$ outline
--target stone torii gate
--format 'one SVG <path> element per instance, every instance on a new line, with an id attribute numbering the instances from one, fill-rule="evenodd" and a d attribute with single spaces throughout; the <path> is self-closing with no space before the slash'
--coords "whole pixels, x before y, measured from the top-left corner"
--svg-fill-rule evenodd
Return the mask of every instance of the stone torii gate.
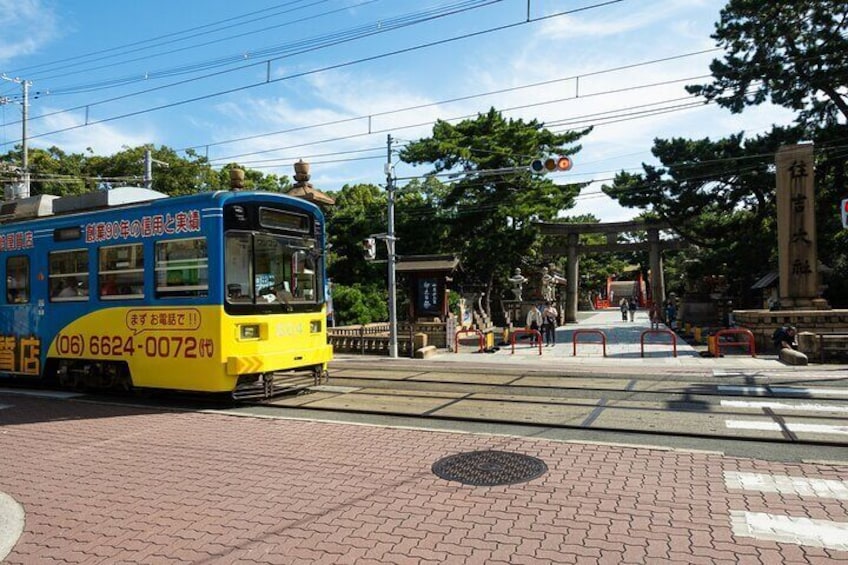
<path id="1" fill-rule="evenodd" d="M 660 240 L 659 235 L 660 230 L 671 229 L 667 223 L 661 222 L 630 221 L 609 223 L 555 223 L 539 222 L 535 224 L 543 235 L 566 238 L 565 246 L 557 245 L 542 249 L 546 256 L 567 256 L 565 322 L 577 322 L 579 266 L 579 253 L 595 253 L 649 251 L 650 280 L 654 301 L 665 302 L 665 291 L 662 267 L 662 251 L 666 249 L 680 249 L 686 247 L 685 243 L 679 240 Z M 626 243 L 617 243 L 617 237 L 620 233 L 646 231 L 648 238 L 646 242 Z M 580 234 L 599 234 L 606 234 L 607 244 L 580 244 L 579 239 Z"/>

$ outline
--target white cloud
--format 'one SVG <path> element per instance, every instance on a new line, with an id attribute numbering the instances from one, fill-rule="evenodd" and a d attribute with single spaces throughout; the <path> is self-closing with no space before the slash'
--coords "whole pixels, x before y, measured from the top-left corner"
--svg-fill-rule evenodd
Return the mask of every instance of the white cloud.
<path id="1" fill-rule="evenodd" d="M 55 38 L 59 32 L 55 15 L 50 6 L 40 0 L 0 0 L 0 29 L 4 30 L 0 36 L 0 63 L 7 65 L 17 57 L 33 53 Z"/>
<path id="2" fill-rule="evenodd" d="M 120 151 L 125 147 L 136 147 L 150 142 L 158 137 L 153 127 L 149 125 L 139 127 L 136 123 L 121 122 L 121 127 L 106 123 L 95 124 L 84 127 L 77 128 L 83 121 L 78 115 L 67 112 L 50 115 L 37 121 L 40 130 L 59 132 L 32 139 L 28 142 L 31 147 L 44 147 L 56 146 L 68 153 L 85 153 L 90 147 L 97 155 L 110 155 Z M 49 114 L 56 109 L 49 108 L 44 108 L 44 114 Z"/>

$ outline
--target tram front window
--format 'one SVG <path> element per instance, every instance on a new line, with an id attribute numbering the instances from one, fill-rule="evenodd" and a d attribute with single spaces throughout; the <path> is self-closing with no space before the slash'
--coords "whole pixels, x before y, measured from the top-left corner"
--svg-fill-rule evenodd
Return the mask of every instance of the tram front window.
<path id="1" fill-rule="evenodd" d="M 252 304 L 265 306 L 270 305 L 296 307 L 307 307 L 320 304 L 323 300 L 322 277 L 314 240 L 266 234 L 235 233 L 231 232 L 227 234 L 225 246 L 226 261 L 225 276 L 227 302 L 231 304 Z"/>

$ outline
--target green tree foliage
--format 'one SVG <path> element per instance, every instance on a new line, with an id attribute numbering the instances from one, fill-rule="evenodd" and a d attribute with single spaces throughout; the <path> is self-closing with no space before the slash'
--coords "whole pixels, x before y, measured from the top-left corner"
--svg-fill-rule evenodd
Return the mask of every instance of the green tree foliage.
<path id="1" fill-rule="evenodd" d="M 816 143 L 816 208 L 820 259 L 842 273 L 832 277 L 831 302 L 846 301 L 843 282 L 848 272 L 845 250 L 846 237 L 839 224 L 836 207 L 845 190 L 846 163 L 844 145 L 848 128 L 843 124 L 848 117 L 846 90 L 848 86 L 848 42 L 845 31 L 848 20 L 848 3 L 833 1 L 795 0 L 788 2 L 766 2 L 759 0 L 731 0 L 722 12 L 713 37 L 725 50 L 724 59 L 712 61 L 713 82 L 709 84 L 691 86 L 687 89 L 736 112 L 767 100 L 797 111 L 795 127 L 776 127 L 766 134 L 746 139 L 742 132 L 719 140 L 657 139 L 652 150 L 662 166 L 644 165 L 642 174 L 620 173 L 604 191 L 624 205 L 644 209 L 671 223 L 675 230 L 698 247 L 687 263 L 701 270 L 708 267 L 713 275 L 725 275 L 731 285 L 730 292 L 745 303 L 748 290 L 756 278 L 777 266 L 774 154 L 780 146 L 810 139 Z"/>
<path id="2" fill-rule="evenodd" d="M 332 291 L 336 325 L 343 325 L 366 324 L 376 322 L 384 322 L 388 319 L 387 294 L 385 287 L 374 285 L 365 285 L 357 283 L 352 285 L 334 283 Z"/>
<path id="3" fill-rule="evenodd" d="M 387 195 L 384 189 L 371 184 L 344 185 L 339 192 L 332 194 L 337 202 L 326 211 L 329 248 L 328 253 L 328 272 L 334 284 L 334 306 L 338 323 L 365 323 L 387 319 L 386 249 L 383 241 L 378 241 L 378 261 L 370 262 L 364 259 L 362 241 L 371 235 L 385 233 L 387 229 Z M 448 252 L 446 229 L 436 205 L 445 188 L 436 178 L 430 178 L 423 181 L 415 180 L 396 190 L 395 213 L 396 255 L 403 256 Z M 403 277 L 398 277 L 398 299 L 401 304 L 404 299 Z M 337 291 L 344 294 L 340 301 L 335 299 Z M 401 317 L 405 309 L 401 307 L 399 313 Z"/>
<path id="4" fill-rule="evenodd" d="M 163 146 L 157 148 L 151 145 L 130 148 L 125 148 L 110 156 L 94 155 L 91 151 L 69 154 L 56 147 L 51 147 L 45 150 L 36 148 L 29 150 L 29 168 L 31 176 L 31 195 L 48 194 L 59 196 L 78 194 L 97 189 L 131 185 L 141 186 L 144 179 L 144 166 L 145 152 L 149 150 L 154 161 L 152 189 L 174 196 L 202 191 L 226 189 L 230 186 L 229 171 L 238 164 L 230 164 L 217 171 L 212 170 L 206 158 L 189 149 L 182 157 L 173 149 Z M 246 169 L 246 188 L 276 192 L 284 192 L 290 188 L 290 182 L 287 176 L 266 175 L 259 171 Z M 17 147 L 0 157 L 1 161 L 20 162 L 20 151 Z"/>
<path id="5" fill-rule="evenodd" d="M 329 249 L 328 256 L 328 272 L 334 283 L 334 287 L 360 285 L 366 287 L 375 285 L 381 281 L 385 281 L 386 272 L 385 263 L 371 263 L 364 259 L 362 244 L 363 240 L 373 234 L 386 232 L 386 214 L 387 204 L 385 192 L 375 185 L 368 184 L 344 185 L 339 192 L 332 194 L 337 203 L 326 211 Z M 378 242 L 378 258 L 385 260 L 385 246 Z M 338 311 L 344 308 L 334 301 L 334 306 Z"/>
<path id="6" fill-rule="evenodd" d="M 460 253 L 465 272 L 482 285 L 485 297 L 484 305 L 489 311 L 493 291 L 507 279 L 512 268 L 524 264 L 528 256 L 535 254 L 537 230 L 531 225 L 534 220 L 551 221 L 560 211 L 573 207 L 575 196 L 579 193 L 580 185 L 557 185 L 551 177 L 536 177 L 524 171 L 533 159 L 551 154 L 575 154 L 581 147 L 575 143 L 590 130 L 554 134 L 537 121 L 507 120 L 495 108 L 486 113 L 455 125 L 439 120 L 434 127 L 432 136 L 409 144 L 400 152 L 400 158 L 407 163 L 432 165 L 432 174 L 456 172 L 460 176 L 443 190 L 429 194 L 432 204 L 440 210 L 438 228 L 444 230 L 452 249 Z M 419 232 L 429 228 L 429 222 L 419 222 Z M 516 173 L 515 168 L 525 168 Z"/>
<path id="7" fill-rule="evenodd" d="M 440 207 L 448 188 L 435 177 L 429 177 L 423 180 L 415 179 L 397 190 L 395 214 L 398 255 L 416 255 L 450 253 L 457 251 L 450 237 L 450 217 L 442 212 Z"/>
<path id="8" fill-rule="evenodd" d="M 731 0 L 721 12 L 713 37 L 725 51 L 725 60 L 714 60 L 710 68 L 714 78 L 712 84 L 687 87 L 690 92 L 703 95 L 736 113 L 748 106 L 769 100 L 775 104 L 797 111 L 799 124 L 818 129 L 836 124 L 838 116 L 848 120 L 848 94 L 844 89 L 848 82 L 848 4 L 842 0 L 788 0 L 777 2 L 762 0 Z"/>

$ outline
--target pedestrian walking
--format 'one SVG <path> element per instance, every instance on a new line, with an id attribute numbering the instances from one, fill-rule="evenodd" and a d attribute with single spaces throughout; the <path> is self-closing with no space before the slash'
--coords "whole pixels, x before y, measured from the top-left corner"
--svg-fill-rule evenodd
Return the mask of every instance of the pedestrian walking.
<path id="1" fill-rule="evenodd" d="M 673 299 L 669 299 L 666 304 L 665 309 L 666 325 L 672 329 L 676 329 L 676 313 L 677 309 Z"/>
<path id="2" fill-rule="evenodd" d="M 553 347 L 556 343 L 556 332 L 558 312 L 552 302 L 548 301 L 545 306 L 542 312 L 542 322 L 543 334 L 545 338 L 545 345 Z"/>
<path id="3" fill-rule="evenodd" d="M 620 301 L 619 306 L 621 313 L 623 321 L 627 321 L 628 317 L 628 303 L 626 298 L 622 297 Z"/>
<path id="4" fill-rule="evenodd" d="M 663 315 L 662 316 L 660 305 L 656 303 L 651 305 L 650 315 L 651 329 L 660 329 L 660 324 L 662 323 Z"/>
<path id="5" fill-rule="evenodd" d="M 629 318 L 630 322 L 634 322 L 635 318 L 635 314 L 637 309 L 637 305 L 636 301 L 634 297 L 630 297 L 628 304 Z"/>
<path id="6" fill-rule="evenodd" d="M 540 310 L 534 305 L 530 307 L 530 308 L 527 314 L 526 321 L 526 328 L 532 331 L 539 331 L 543 321 Z M 531 344 L 536 345 L 536 334 L 531 332 Z"/>

